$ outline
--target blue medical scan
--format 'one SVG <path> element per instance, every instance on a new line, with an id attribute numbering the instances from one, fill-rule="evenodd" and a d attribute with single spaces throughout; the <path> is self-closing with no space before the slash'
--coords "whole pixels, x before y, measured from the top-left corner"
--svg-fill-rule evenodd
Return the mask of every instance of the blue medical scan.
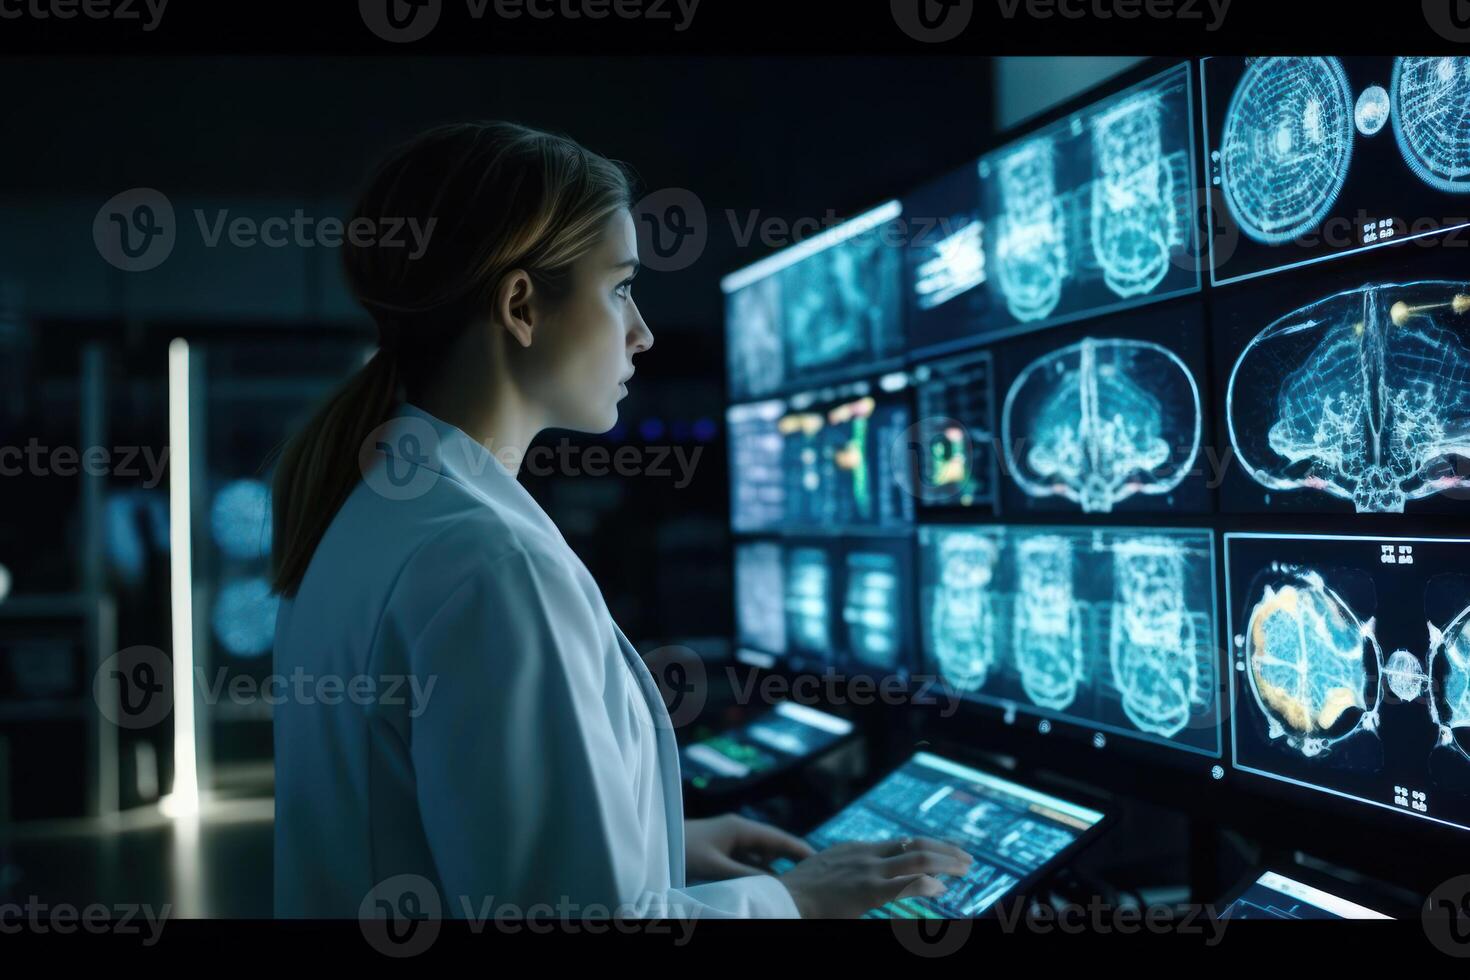
<path id="1" fill-rule="evenodd" d="M 1272 919 L 1277 920 L 1300 920 L 1387 919 L 1391 917 L 1340 896 L 1273 871 L 1263 873 L 1221 913 L 1220 919 L 1241 920 Z"/>
<path id="2" fill-rule="evenodd" d="M 940 876 L 948 890 L 938 898 L 904 898 L 868 912 L 864 918 L 919 918 L 942 919 L 978 918 L 1055 866 L 1059 857 L 1105 818 L 1103 813 L 928 753 L 919 753 L 809 835 L 806 839 L 819 850 L 847 841 L 874 842 L 921 836 L 947 841 L 973 856 L 973 864 L 963 877 Z M 793 866 L 785 859 L 773 867 L 779 874 Z"/>
<path id="3" fill-rule="evenodd" d="M 1213 57 L 1202 62 L 1207 162 L 1210 182 L 1211 282 L 1224 284 L 1419 237 L 1440 235 L 1470 225 L 1463 195 L 1470 190 L 1470 57 Z"/>
<path id="4" fill-rule="evenodd" d="M 966 699 L 1004 709 L 1064 721 L 1102 735 L 1115 734 L 1212 756 L 1221 754 L 1213 541 L 1207 530 L 993 526 L 930 526 L 920 527 L 922 648 L 925 668 Z"/>
<path id="5" fill-rule="evenodd" d="M 906 278 L 909 341 L 913 348 L 929 349 L 968 344 L 995 301 L 992 291 L 986 287 L 990 273 L 986 224 L 981 215 L 980 184 L 977 163 L 972 162 L 918 187 L 904 197 L 905 224 L 907 229 Z"/>
<path id="6" fill-rule="evenodd" d="M 1000 418 L 1003 513 L 1084 512 L 1171 510 L 1204 513 L 1213 509 L 1209 485 L 1212 457 L 1203 451 L 1204 419 L 1204 320 L 1198 304 L 1185 304 L 1016 340 L 1000 346 L 996 355 L 1004 400 Z"/>
<path id="7" fill-rule="evenodd" d="M 1233 762 L 1237 769 L 1462 829 L 1470 829 L 1470 660 L 1464 629 L 1470 615 L 1470 541 L 1418 538 L 1233 534 L 1226 534 L 1228 626 L 1230 640 Z"/>
<path id="8" fill-rule="evenodd" d="M 1221 504 L 1227 510 L 1309 510 L 1366 513 L 1452 512 L 1464 507 L 1470 483 L 1470 281 L 1409 277 L 1433 270 L 1426 262 L 1375 270 L 1374 278 L 1334 276 L 1316 288 L 1273 291 L 1260 296 L 1221 299 L 1215 320 L 1221 344 L 1219 363 L 1230 370 L 1224 387 L 1226 432 L 1234 463 L 1222 487 Z"/>
<path id="9" fill-rule="evenodd" d="M 1200 280 L 1196 243 L 1192 99 L 1188 66 L 1182 64 L 1059 120 L 980 158 L 977 165 L 979 207 L 975 233 L 982 247 L 980 268 L 972 258 L 956 259 L 982 281 L 949 299 L 952 315 L 942 304 L 926 315 L 921 302 L 943 289 L 915 295 L 913 347 L 927 354 L 1007 336 L 1199 290 Z M 946 185 L 952 203 L 934 209 L 950 216 L 961 213 L 965 200 L 954 177 Z M 933 257 L 925 253 L 910 261 L 925 269 Z M 962 243 L 954 242 L 950 252 L 959 254 Z"/>
<path id="10" fill-rule="evenodd" d="M 903 528 L 911 525 L 915 509 L 914 453 L 909 443 L 912 420 L 912 398 L 906 377 L 900 372 L 871 382 L 863 381 L 779 399 L 736 405 L 727 410 L 731 465 L 732 527 L 742 533 L 776 530 L 835 532 L 846 529 Z"/>
<path id="11" fill-rule="evenodd" d="M 994 366 L 991 354 L 983 351 L 919 365 L 911 372 L 918 418 L 913 429 L 917 501 L 925 508 L 991 508 L 995 505 L 999 478 L 995 411 Z"/>
<path id="12" fill-rule="evenodd" d="M 902 279 L 903 273 L 903 234 L 896 222 L 902 209 L 896 201 L 820 232 L 721 280 L 726 299 L 726 341 L 729 394 L 734 401 L 765 397 L 807 382 L 834 380 L 852 369 L 869 369 L 900 356 L 904 348 Z"/>

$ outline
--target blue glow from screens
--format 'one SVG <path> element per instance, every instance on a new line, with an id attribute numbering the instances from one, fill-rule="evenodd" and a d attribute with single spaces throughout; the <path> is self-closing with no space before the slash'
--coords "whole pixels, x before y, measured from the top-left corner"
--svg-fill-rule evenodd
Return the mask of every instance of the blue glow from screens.
<path id="1" fill-rule="evenodd" d="M 1378 133 L 1388 121 L 1391 110 L 1390 98 L 1386 90 L 1379 85 L 1366 87 L 1359 96 L 1355 109 L 1355 123 L 1359 133 L 1365 136 L 1372 136 Z"/>
<path id="2" fill-rule="evenodd" d="M 1340 194 L 1348 172 L 1354 139 L 1353 99 L 1342 63 L 1335 58 L 1283 58 L 1262 58 L 1252 62 L 1236 88 L 1227 113 L 1220 152 L 1222 187 L 1226 204 L 1241 230 L 1250 238 L 1267 244 L 1289 241 L 1321 223 Z"/>
<path id="3" fill-rule="evenodd" d="M 230 558 L 248 561 L 269 555 L 271 531 L 271 502 L 270 491 L 263 482 L 251 479 L 239 479 L 225 484 L 215 496 L 211 510 L 210 519 L 214 540 L 222 552 Z"/>
<path id="4" fill-rule="evenodd" d="M 1121 500 L 1137 494 L 1158 495 L 1172 491 L 1189 473 L 1198 454 L 1201 432 L 1201 409 L 1198 385 L 1181 358 L 1162 346 L 1139 340 L 1089 338 L 1036 360 L 1015 378 L 1004 405 L 1002 429 L 1009 473 L 1030 497 L 1060 496 L 1079 504 L 1085 512 L 1109 512 Z"/>
<path id="5" fill-rule="evenodd" d="M 269 583 L 263 578 L 247 578 L 226 583 L 219 590 L 211 617 L 213 630 L 216 637 L 227 652 L 238 657 L 253 658 L 268 654 L 273 644 L 276 617 L 279 606 L 279 597 L 272 594 Z"/>
<path id="6" fill-rule="evenodd" d="M 700 418 L 693 423 L 692 432 L 695 440 L 701 442 L 710 442 L 716 437 L 718 431 L 716 423 L 712 420 L 707 418 Z"/>
<path id="7" fill-rule="evenodd" d="M 1463 461 L 1470 459 L 1470 350 L 1466 344 L 1470 289 L 1465 283 L 1428 281 L 1365 286 L 1321 300 L 1275 321 L 1248 344 L 1233 369 L 1227 393 L 1227 414 L 1232 443 L 1243 469 L 1262 486 L 1274 490 L 1317 490 L 1351 502 L 1358 512 L 1403 513 L 1406 502 L 1470 485 Z"/>
<path id="8" fill-rule="evenodd" d="M 879 552 L 855 551 L 847 555 L 847 580 L 843 616 L 848 634 L 848 649 L 854 658 L 863 665 L 884 670 L 897 670 L 902 649 L 901 636 L 901 590 L 909 586 L 901 575 L 900 561 L 896 555 Z"/>
<path id="9" fill-rule="evenodd" d="M 1449 193 L 1470 193 L 1470 87 L 1470 57 L 1406 57 L 1396 59 L 1392 84 L 1392 116 L 1398 144 L 1406 162 L 1414 173 L 1429 186 Z"/>
<path id="10" fill-rule="evenodd" d="M 785 579 L 786 591 L 784 602 L 789 646 L 793 651 L 817 658 L 830 659 L 832 655 L 832 639 L 830 629 L 832 596 L 831 569 L 827 552 L 818 547 L 795 547 L 786 552 Z"/>
<path id="11" fill-rule="evenodd" d="M 767 542 L 737 544 L 735 558 L 735 603 L 737 635 L 740 644 L 768 654 L 781 655 L 787 651 L 787 637 L 785 608 L 786 592 L 782 550 L 779 544 Z"/>
<path id="12" fill-rule="evenodd" d="M 1209 754 L 1218 754 L 1220 748 L 1214 643 L 1213 548 L 1209 531 L 990 527 L 922 527 L 924 648 L 927 660 L 953 689 L 974 700 L 1033 712 Z"/>
<path id="13" fill-rule="evenodd" d="M 646 441 L 654 441 L 662 438 L 666 430 L 664 422 L 656 418 L 648 418 L 639 423 L 639 435 Z"/>
<path id="14" fill-rule="evenodd" d="M 924 310 L 933 309 L 986 282 L 986 264 L 983 240 L 983 221 L 971 220 L 966 222 L 957 230 L 941 238 L 932 245 L 930 255 L 917 265 L 914 290 L 919 308 Z"/>
<path id="15" fill-rule="evenodd" d="M 938 898 L 912 898 L 899 900 L 866 913 L 867 918 L 961 918 L 981 916 L 1026 879 L 1046 866 L 1102 818 L 1101 814 L 1014 783 L 968 769 L 927 754 L 920 753 L 807 837 L 818 850 L 848 841 L 873 842 L 923 836 L 950 842 L 973 856 L 971 867 L 962 877 L 938 876 L 948 889 Z"/>

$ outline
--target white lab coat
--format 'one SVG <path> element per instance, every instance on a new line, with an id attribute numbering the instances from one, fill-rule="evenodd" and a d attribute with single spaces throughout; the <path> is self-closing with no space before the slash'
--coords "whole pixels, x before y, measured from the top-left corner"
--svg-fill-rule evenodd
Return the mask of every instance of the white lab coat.
<path id="1" fill-rule="evenodd" d="M 430 882 L 444 916 L 475 916 L 507 905 L 533 916 L 564 908 L 572 915 L 797 917 L 798 911 L 784 884 L 764 875 L 686 886 L 679 755 L 667 710 L 646 666 L 612 620 L 594 580 L 537 503 L 492 453 L 458 429 L 411 405 L 403 407 L 365 460 L 364 477 L 326 530 L 295 597 L 280 604 L 273 664 L 287 694 L 275 707 L 275 907 L 277 916 L 356 917 L 369 893 L 391 879 Z"/>

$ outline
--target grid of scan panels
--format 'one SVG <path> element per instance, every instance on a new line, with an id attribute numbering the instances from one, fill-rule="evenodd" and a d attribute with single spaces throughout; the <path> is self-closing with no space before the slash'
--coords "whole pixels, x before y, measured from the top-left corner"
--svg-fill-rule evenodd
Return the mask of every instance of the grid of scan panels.
<path id="1" fill-rule="evenodd" d="M 1455 529 L 1470 491 L 1470 288 L 1448 236 L 1398 236 L 1421 247 L 1320 249 L 1317 242 L 1253 240 L 1240 258 L 1215 226 L 1222 198 L 1277 204 L 1269 188 L 1301 177 L 1284 161 L 1220 160 L 1221 127 L 1250 133 L 1253 92 L 1265 85 L 1283 105 L 1340 81 L 1335 68 L 1238 58 L 1234 65 L 1154 64 L 1064 108 L 978 158 L 854 220 L 859 231 L 900 229 L 902 261 L 832 254 L 774 284 L 745 270 L 726 285 L 731 338 L 755 321 L 759 352 L 731 353 L 732 488 L 738 646 L 752 662 L 795 670 L 838 669 L 934 678 L 984 716 L 1073 735 L 1080 752 L 1126 745 L 1227 778 L 1227 770 L 1470 829 L 1470 557 Z M 1470 140 L 1436 122 L 1427 106 L 1448 93 L 1470 115 L 1470 59 L 1350 59 L 1359 142 L 1398 126 L 1405 164 L 1415 153 L 1444 179 L 1423 182 L 1446 203 L 1470 187 Z M 782 343 L 825 333 L 810 311 L 843 327 L 815 358 L 784 355 Z M 888 324 L 791 298 L 830 287 Z M 836 471 L 858 498 L 811 508 L 791 501 L 827 494 Z M 1386 109 L 1371 83 L 1375 70 L 1392 78 Z M 768 420 L 761 438 L 735 434 L 753 416 Z M 1423 201 L 1411 195 L 1392 203 L 1400 220 Z M 1368 185 L 1360 167 L 1332 196 Z M 759 365 L 764 385 L 739 376 L 741 362 Z M 824 251 L 820 242 L 782 267 L 800 266 Z M 753 444 L 765 445 L 764 462 L 745 474 Z M 1442 135 L 1444 146 L 1429 145 L 1414 121 Z M 900 275 L 897 290 L 861 278 Z M 856 235 L 839 228 L 825 233 L 828 245 Z M 1263 178 L 1263 190 L 1228 185 Z M 907 354 L 895 368 L 894 336 Z"/>

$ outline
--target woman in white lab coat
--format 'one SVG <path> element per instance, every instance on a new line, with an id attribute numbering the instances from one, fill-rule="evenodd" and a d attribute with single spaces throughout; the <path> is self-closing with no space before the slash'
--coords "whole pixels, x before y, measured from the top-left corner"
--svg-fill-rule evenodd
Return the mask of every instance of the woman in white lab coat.
<path id="1" fill-rule="evenodd" d="M 845 845 L 814 855 L 803 840 L 746 819 L 683 820 L 677 748 L 670 718 L 650 674 L 612 619 L 591 576 L 515 476 L 529 444 L 546 427 L 601 433 L 613 426 L 637 355 L 654 342 L 630 294 L 639 261 L 624 170 L 567 139 L 504 123 L 440 126 L 399 149 L 373 174 L 345 236 L 342 256 L 349 285 L 378 324 L 380 349 L 287 446 L 274 481 L 276 586 L 282 596 L 273 658 L 283 695 L 274 709 L 276 782 L 275 905 L 280 916 L 342 917 L 432 914 L 447 916 L 849 916 L 903 895 L 938 894 L 937 873 L 962 873 L 969 859 L 951 846 L 924 839 Z M 778 879 L 760 868 L 781 855 L 801 862 Z"/>

